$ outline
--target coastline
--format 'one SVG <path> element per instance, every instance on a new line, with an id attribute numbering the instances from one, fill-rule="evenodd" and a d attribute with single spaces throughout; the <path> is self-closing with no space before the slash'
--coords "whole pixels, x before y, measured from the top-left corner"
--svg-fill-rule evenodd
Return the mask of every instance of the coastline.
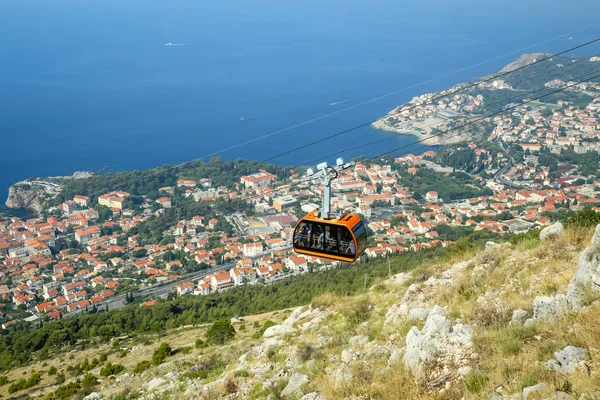
<path id="1" fill-rule="evenodd" d="M 61 191 L 63 182 L 73 179 L 84 179 L 96 175 L 92 172 L 88 171 L 76 171 L 70 176 L 54 176 L 43 178 L 36 177 L 14 183 L 8 189 L 8 195 L 3 205 L 0 206 L 0 214 L 10 216 L 30 215 L 32 214 L 39 215 L 43 209 L 45 202 L 47 196 L 54 197 Z"/>
<path id="2" fill-rule="evenodd" d="M 413 131 L 409 131 L 404 129 L 399 129 L 391 126 L 386 123 L 384 118 L 377 121 L 371 124 L 373 128 L 378 130 L 395 133 L 401 135 L 411 135 L 419 139 L 420 142 L 423 142 L 423 145 L 430 146 L 436 146 L 452 144 L 461 142 L 465 140 L 462 134 L 454 134 L 447 138 L 442 136 L 426 135 L 419 134 Z"/>

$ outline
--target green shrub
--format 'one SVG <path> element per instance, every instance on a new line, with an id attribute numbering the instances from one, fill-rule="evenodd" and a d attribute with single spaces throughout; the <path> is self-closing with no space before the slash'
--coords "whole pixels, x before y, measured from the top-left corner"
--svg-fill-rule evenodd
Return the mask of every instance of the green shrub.
<path id="1" fill-rule="evenodd" d="M 597 226 L 600 222 L 600 213 L 593 210 L 582 210 L 566 220 L 566 225 L 569 227 L 575 227 L 588 228 Z"/>
<path id="2" fill-rule="evenodd" d="M 47 400 L 64 400 L 69 399 L 73 396 L 78 393 L 81 388 L 80 384 L 76 382 L 71 382 L 66 385 L 61 386 L 53 393 L 47 395 L 44 399 Z"/>
<path id="3" fill-rule="evenodd" d="M 219 358 L 215 356 L 210 357 L 212 358 L 202 360 L 201 362 L 191 368 L 189 372 L 185 373 L 183 376 L 189 379 L 200 379 L 205 380 L 213 377 L 217 377 L 225 370 L 226 364 Z"/>
<path id="4" fill-rule="evenodd" d="M 554 357 L 554 353 L 559 350 L 565 347 L 566 345 L 565 343 L 553 340 L 548 339 L 540 344 L 538 349 L 539 355 L 539 361 L 543 361 Z"/>
<path id="5" fill-rule="evenodd" d="M 385 284 L 381 283 L 379 284 L 377 284 L 374 288 L 375 292 L 384 292 L 387 288 L 387 286 Z"/>
<path id="6" fill-rule="evenodd" d="M 208 345 L 205 341 L 200 338 L 197 338 L 195 342 L 195 347 L 200 349 L 201 348 L 206 348 Z"/>
<path id="7" fill-rule="evenodd" d="M 55 366 L 51 366 L 48 371 L 48 375 L 50 376 L 58 374 L 56 373 L 58 372 L 56 367 Z"/>
<path id="8" fill-rule="evenodd" d="M 125 370 L 124 366 L 120 364 L 113 364 L 109 362 L 100 370 L 100 375 L 106 377 L 113 375 L 116 375 Z"/>
<path id="9" fill-rule="evenodd" d="M 540 229 L 534 229 L 527 232 L 523 233 L 516 234 L 510 237 L 508 241 L 514 245 L 518 245 L 524 242 L 530 242 L 538 244 L 540 243 L 539 235 L 541 231 Z"/>
<path id="10" fill-rule="evenodd" d="M 214 322 L 208 330 L 206 335 L 207 337 L 207 341 L 212 344 L 217 344 L 221 345 L 231 340 L 235 336 L 236 332 L 229 319 L 224 318 Z"/>
<path id="11" fill-rule="evenodd" d="M 148 369 L 149 369 L 152 364 L 150 361 L 146 360 L 139 362 L 136 366 L 133 372 L 137 374 L 141 373 Z"/>
<path id="12" fill-rule="evenodd" d="M 9 381 L 7 376 L 0 376 L 0 386 L 6 385 Z"/>
<path id="13" fill-rule="evenodd" d="M 505 340 L 500 341 L 499 346 L 503 354 L 508 355 L 516 355 L 520 352 L 522 345 L 517 339 L 510 337 L 506 337 Z"/>
<path id="14" fill-rule="evenodd" d="M 492 341 L 487 343 L 487 345 L 491 345 L 499 347 L 503 354 L 508 355 L 514 355 L 518 354 L 523 346 L 537 335 L 539 331 L 539 327 L 536 324 L 528 326 L 513 325 L 500 328 L 491 332 L 488 338 Z"/>
<path id="15" fill-rule="evenodd" d="M 307 361 L 311 359 L 315 354 L 315 350 L 313 346 L 308 343 L 304 342 L 299 348 L 298 353 L 299 356 L 302 361 Z"/>
<path id="16" fill-rule="evenodd" d="M 248 394 L 248 399 L 250 400 L 254 400 L 263 399 L 267 398 L 270 393 L 268 389 L 263 389 L 263 385 L 260 383 L 256 383 L 252 388 Z"/>
<path id="17" fill-rule="evenodd" d="M 29 379 L 23 378 L 15 382 L 9 386 L 8 390 L 9 394 L 12 394 L 19 391 L 31 388 L 37 385 L 41 380 L 41 376 L 37 373 L 33 373 Z"/>
<path id="18" fill-rule="evenodd" d="M 252 337 L 255 339 L 258 339 L 263 336 L 264 332 L 270 327 L 276 325 L 273 321 L 269 320 L 265 321 L 262 327 L 259 331 L 255 332 Z"/>
<path id="19" fill-rule="evenodd" d="M 76 377 L 80 376 L 84 372 L 81 364 L 76 364 L 78 365 L 72 366 L 67 368 L 67 371 L 72 375 L 70 376 Z"/>
<path id="20" fill-rule="evenodd" d="M 537 384 L 539 382 L 538 381 L 535 377 L 528 375 L 526 375 L 521 378 L 521 390 L 527 387 L 533 386 Z"/>
<path id="21" fill-rule="evenodd" d="M 343 310 L 342 313 L 346 318 L 348 322 L 351 326 L 355 326 L 361 323 L 366 321 L 369 317 L 371 312 L 371 305 L 367 298 L 361 298 L 351 303 L 348 307 Z"/>
<path id="22" fill-rule="evenodd" d="M 489 379 L 488 377 L 479 373 L 473 373 L 466 378 L 464 382 L 467 389 L 470 393 L 479 393 L 483 388 Z"/>
<path id="23" fill-rule="evenodd" d="M 55 381 L 58 386 L 66 381 L 66 378 L 64 374 L 62 373 L 60 373 L 56 375 L 56 379 Z"/>
<path id="24" fill-rule="evenodd" d="M 168 343 L 162 343 L 154 352 L 152 357 L 152 361 L 154 365 L 158 365 L 162 363 L 166 358 L 172 354 L 172 350 Z"/>
<path id="25" fill-rule="evenodd" d="M 266 355 L 269 360 L 273 360 L 274 356 L 277 354 L 278 350 L 278 348 L 274 347 L 269 347 L 266 353 Z"/>
<path id="26" fill-rule="evenodd" d="M 81 383 L 84 387 L 88 387 L 96 385 L 100 382 L 98 380 L 93 374 L 87 373 L 86 373 L 83 378 Z"/>
<path id="27" fill-rule="evenodd" d="M 250 376 L 249 372 L 246 370 L 238 370 L 234 372 L 234 377 L 246 378 Z"/>

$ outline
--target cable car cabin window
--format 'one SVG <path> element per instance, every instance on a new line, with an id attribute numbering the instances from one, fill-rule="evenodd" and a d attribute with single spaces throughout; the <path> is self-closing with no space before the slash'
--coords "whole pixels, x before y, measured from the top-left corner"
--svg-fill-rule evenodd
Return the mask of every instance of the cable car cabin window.
<path id="1" fill-rule="evenodd" d="M 353 229 L 354 235 L 358 244 L 359 252 L 360 253 L 366 249 L 367 243 L 367 236 L 368 236 L 366 228 L 361 220 Z"/>
<path id="2" fill-rule="evenodd" d="M 324 234 L 324 230 L 322 226 L 320 224 L 312 223 L 312 231 L 311 244 L 310 248 L 316 250 L 323 250 Z"/>
<path id="3" fill-rule="evenodd" d="M 301 222 L 297 228 L 294 240 L 294 245 L 301 248 L 310 248 L 311 238 L 311 233 L 312 225 L 311 223 Z"/>

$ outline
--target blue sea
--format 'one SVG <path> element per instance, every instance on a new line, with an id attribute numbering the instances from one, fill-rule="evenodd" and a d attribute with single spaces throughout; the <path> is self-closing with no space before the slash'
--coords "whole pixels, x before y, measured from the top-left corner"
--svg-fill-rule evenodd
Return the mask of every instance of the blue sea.
<path id="1" fill-rule="evenodd" d="M 526 1 L 446 0 L 125 0 L 31 0 L 0 3 L 0 203 L 10 184 L 31 176 L 67 175 L 77 170 L 97 170 L 107 165 L 109 171 L 146 168 L 216 155 L 229 159 L 240 157 L 260 160 L 384 115 L 388 110 L 419 95 L 496 71 L 525 51 L 556 52 L 599 36 L 600 25 L 582 30 L 600 20 L 598 1 L 530 0 Z M 397 136 L 367 127 L 272 161 L 285 165 L 314 164 L 326 158 L 334 162 L 336 152 L 356 147 L 342 156 L 373 155 L 416 141 L 412 136 Z M 388 141 L 367 147 L 369 142 L 394 136 Z M 577 54 L 599 53 L 598 46 Z M 422 151 L 422 145 L 409 150 Z"/>

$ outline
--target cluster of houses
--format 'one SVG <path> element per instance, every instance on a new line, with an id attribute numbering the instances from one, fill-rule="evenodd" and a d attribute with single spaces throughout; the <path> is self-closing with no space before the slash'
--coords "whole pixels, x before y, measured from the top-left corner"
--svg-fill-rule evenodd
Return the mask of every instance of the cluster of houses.
<path id="1" fill-rule="evenodd" d="M 443 129 L 447 126 L 448 122 L 464 115 L 475 111 L 484 105 L 484 97 L 480 94 L 473 96 L 467 93 L 455 93 L 463 87 L 461 84 L 437 93 L 429 93 L 415 97 L 409 102 L 395 109 L 386 115 L 380 122 L 383 126 L 375 125 L 384 129 L 397 131 L 405 133 L 415 133 L 419 134 L 431 132 L 431 128 Z M 498 81 L 496 85 L 503 85 L 502 81 Z M 427 124 L 423 124 L 426 120 Z"/>
<path id="2" fill-rule="evenodd" d="M 144 212 L 140 213 L 128 208 L 126 192 L 114 191 L 98 197 L 97 205 L 109 207 L 113 217 L 101 223 L 89 197 L 79 195 L 59 205 L 55 216 L 25 220 L 9 218 L 0 221 L 0 278 L 8 285 L 0 287 L 0 317 L 11 313 L 10 307 L 24 306 L 33 313 L 58 318 L 67 312 L 101 306 L 122 289 L 122 277 L 135 278 L 141 283 L 172 282 L 178 295 L 204 295 L 246 284 L 269 283 L 316 268 L 329 268 L 337 263 L 323 258 L 296 256 L 291 250 L 293 227 L 298 220 L 298 208 L 307 213 L 320 205 L 323 187 L 302 182 L 300 175 L 292 171 L 289 180 L 280 183 L 274 174 L 262 170 L 254 174 L 244 176 L 231 187 L 213 187 L 210 179 L 195 180 L 179 179 L 174 187 L 162 187 L 156 200 L 144 199 Z M 562 207 L 578 209 L 586 205 L 597 206 L 600 187 L 598 183 L 575 185 L 574 180 L 561 182 L 557 187 L 540 187 L 529 190 L 495 187 L 495 194 L 445 203 L 435 190 L 420 194 L 423 200 L 416 200 L 409 189 L 401 185 L 393 165 L 381 163 L 358 163 L 335 181 L 333 186 L 332 207 L 334 211 L 362 214 L 370 220 L 371 244 L 365 253 L 370 257 L 381 257 L 439 246 L 450 246 L 452 242 L 440 239 L 439 226 L 467 227 L 499 233 L 517 232 L 550 223 L 548 215 Z M 132 228 L 151 217 L 160 218 L 166 208 L 173 207 L 175 190 L 196 201 L 213 201 L 219 198 L 244 199 L 253 205 L 257 215 L 245 220 L 243 216 L 220 215 L 210 218 L 200 215 L 178 222 L 163 233 L 174 236 L 173 242 L 140 246 L 139 237 L 129 233 Z M 597 101 L 584 110 L 566 109 L 554 113 L 550 122 L 560 132 L 589 136 L 596 131 L 597 124 L 591 129 L 587 118 L 597 105 Z M 503 173 L 506 178 L 515 181 L 531 179 L 545 184 L 549 179 L 549 168 L 536 163 L 532 154 Z M 422 168 L 433 168 L 434 151 L 418 155 L 406 155 L 394 159 L 394 163 L 404 164 L 408 173 L 418 176 Z M 184 264 L 203 264 L 217 271 L 196 282 L 180 281 Z M 481 100 L 463 95 L 456 95 L 435 106 L 459 111 L 470 105 L 476 106 Z M 506 160 L 505 153 L 491 154 L 471 142 L 467 146 L 483 161 Z M 537 132 L 543 122 L 529 110 L 522 128 Z M 78 250 L 56 250 L 57 240 L 65 238 L 76 242 Z M 232 236 L 218 230 L 223 219 L 238 230 Z M 504 116 L 496 120 L 496 134 L 503 134 Z M 574 125 L 564 124 L 568 117 L 577 117 Z M 381 208 L 386 210 L 385 217 L 379 217 Z M 151 201 L 155 203 L 150 212 L 146 212 Z M 260 224 L 255 232 L 245 232 Z M 177 259 L 166 256 L 178 253 Z"/>
<path id="3" fill-rule="evenodd" d="M 519 145 L 525 152 L 538 153 L 544 149 L 554 154 L 561 154 L 561 152 L 571 148 L 578 154 L 589 152 L 600 152 L 600 142 L 598 138 L 600 131 L 600 84 L 594 83 L 586 83 L 581 91 L 596 98 L 584 108 L 566 105 L 560 108 L 555 109 L 550 117 L 543 116 L 540 110 L 544 107 L 529 107 L 525 105 L 514 109 L 508 115 L 496 116 L 493 120 L 495 127 L 489 140 L 499 139 L 507 143 Z M 591 86 L 597 90 L 593 92 L 588 91 Z M 548 83 L 556 86 L 557 80 Z"/>

